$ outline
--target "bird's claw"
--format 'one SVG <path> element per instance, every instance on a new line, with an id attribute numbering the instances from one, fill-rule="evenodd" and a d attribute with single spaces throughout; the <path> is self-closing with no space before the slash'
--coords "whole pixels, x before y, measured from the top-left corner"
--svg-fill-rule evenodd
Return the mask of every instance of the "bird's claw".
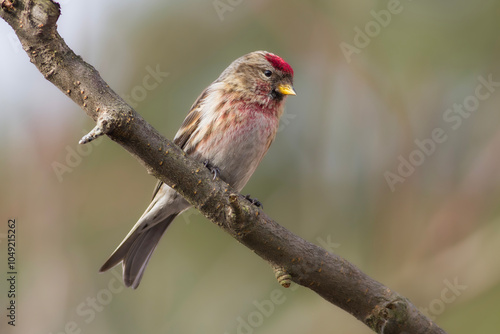
<path id="1" fill-rule="evenodd" d="M 249 202 L 257 207 L 259 207 L 263 209 L 263 204 L 261 202 L 254 198 L 251 198 L 250 195 L 246 195 L 245 197 Z"/>
<path id="2" fill-rule="evenodd" d="M 214 180 L 218 177 L 219 177 L 221 173 L 219 168 L 215 166 L 212 165 L 209 160 L 205 160 L 203 164 L 204 164 L 205 167 L 209 169 L 209 170 L 213 175 L 213 180 Z"/>

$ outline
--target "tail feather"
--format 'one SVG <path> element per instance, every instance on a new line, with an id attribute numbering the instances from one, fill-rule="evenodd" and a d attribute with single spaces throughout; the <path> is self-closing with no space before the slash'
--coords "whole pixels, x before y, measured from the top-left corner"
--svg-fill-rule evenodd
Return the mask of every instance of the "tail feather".
<path id="1" fill-rule="evenodd" d="M 157 246 L 159 241 L 167 228 L 178 214 L 172 214 L 160 222 L 146 229 L 138 229 L 130 233 L 126 238 L 99 270 L 101 272 L 107 271 L 122 261 L 124 283 L 127 287 L 131 287 L 135 289 L 138 287 L 151 256 Z"/>
<path id="2" fill-rule="evenodd" d="M 128 288 L 130 286 L 135 289 L 138 287 L 144 273 L 146 267 L 164 232 L 176 215 L 172 215 L 165 220 L 140 234 L 130 248 L 123 260 L 123 275 L 125 284 Z"/>

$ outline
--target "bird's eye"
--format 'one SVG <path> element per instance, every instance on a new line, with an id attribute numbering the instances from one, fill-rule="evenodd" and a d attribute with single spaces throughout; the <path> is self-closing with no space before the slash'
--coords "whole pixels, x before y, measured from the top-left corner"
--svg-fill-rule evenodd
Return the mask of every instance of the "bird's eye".
<path id="1" fill-rule="evenodd" d="M 269 70 L 265 70 L 264 73 L 265 76 L 267 77 L 271 77 L 272 73 L 273 72 Z"/>

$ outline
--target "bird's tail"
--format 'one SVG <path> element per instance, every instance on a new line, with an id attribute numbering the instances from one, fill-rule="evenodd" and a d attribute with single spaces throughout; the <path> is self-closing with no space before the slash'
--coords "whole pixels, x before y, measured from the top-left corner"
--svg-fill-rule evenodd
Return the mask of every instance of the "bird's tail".
<path id="1" fill-rule="evenodd" d="M 147 265 L 159 241 L 167 228 L 177 215 L 177 213 L 169 216 L 162 221 L 148 228 L 142 229 L 138 228 L 130 232 L 123 241 L 99 270 L 101 272 L 107 271 L 115 266 L 122 261 L 124 284 L 128 287 L 137 288 L 141 280 Z"/>

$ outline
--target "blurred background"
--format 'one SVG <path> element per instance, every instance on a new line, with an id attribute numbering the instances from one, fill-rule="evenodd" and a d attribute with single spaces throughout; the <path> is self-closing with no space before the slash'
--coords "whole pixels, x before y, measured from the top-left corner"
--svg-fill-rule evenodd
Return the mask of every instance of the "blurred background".
<path id="1" fill-rule="evenodd" d="M 61 1 L 62 14 L 58 22 L 59 32 L 74 51 L 99 70 L 104 79 L 149 122 L 167 137 L 172 139 L 196 97 L 237 57 L 255 50 L 268 50 L 281 56 L 294 66 L 296 97 L 289 98 L 278 137 L 244 191 L 263 202 L 267 213 L 292 232 L 346 258 L 372 277 L 404 295 L 450 333 L 492 332 L 499 329 L 500 283 L 500 110 L 500 39 L 499 2 L 494 0 L 466 1 L 366 1 L 362 2 L 233 0 L 195 1 L 67 1 Z M 260 333 L 372 333 L 368 327 L 303 287 L 281 289 L 268 265 L 195 211 L 185 212 L 168 230 L 154 254 L 138 290 L 123 289 L 120 267 L 101 275 L 97 271 L 147 207 L 156 181 L 131 155 L 107 138 L 81 148 L 77 141 L 95 125 L 70 99 L 42 77 L 29 61 L 10 27 L 0 20 L 0 208 L 1 216 L 0 241 L 2 269 L 5 273 L 7 219 L 17 219 L 18 307 L 16 327 L 7 326 L 4 314 L 0 326 L 1 333 Z M 0 300 L 5 311 L 7 285 L 1 280 Z M 152 79 L 151 72 L 162 73 Z"/>

